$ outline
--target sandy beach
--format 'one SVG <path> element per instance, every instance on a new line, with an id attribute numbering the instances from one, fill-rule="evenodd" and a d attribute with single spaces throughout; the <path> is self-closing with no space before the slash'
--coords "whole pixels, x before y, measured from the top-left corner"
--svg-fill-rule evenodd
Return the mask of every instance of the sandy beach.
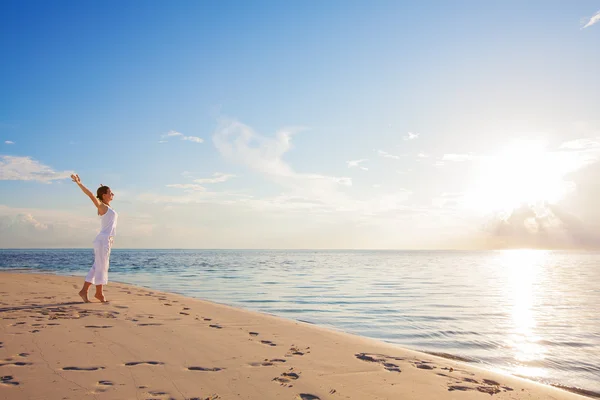
<path id="1" fill-rule="evenodd" d="M 77 294 L 82 278 L 35 274 L 0 273 L 0 319 L 0 399 L 302 399 L 485 399 L 491 395 L 496 399 L 582 399 L 586 397 L 526 380 L 481 369 L 461 362 L 404 349 L 398 346 L 335 331 L 309 324 L 181 296 L 118 283 L 111 283 L 104 289 L 110 303 L 82 303 Z"/>

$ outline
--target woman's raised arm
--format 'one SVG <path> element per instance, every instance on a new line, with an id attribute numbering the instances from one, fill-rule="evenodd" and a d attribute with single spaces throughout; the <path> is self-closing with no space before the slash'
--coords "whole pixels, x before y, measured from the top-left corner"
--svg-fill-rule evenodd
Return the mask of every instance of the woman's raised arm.
<path id="1" fill-rule="evenodd" d="M 94 196 L 92 192 L 86 187 L 83 185 L 78 175 L 79 174 L 72 174 L 71 177 L 73 182 L 75 182 L 79 187 L 92 201 L 97 208 L 98 208 L 99 212 L 103 210 L 100 209 L 105 207 L 105 206 L 98 198 Z"/>

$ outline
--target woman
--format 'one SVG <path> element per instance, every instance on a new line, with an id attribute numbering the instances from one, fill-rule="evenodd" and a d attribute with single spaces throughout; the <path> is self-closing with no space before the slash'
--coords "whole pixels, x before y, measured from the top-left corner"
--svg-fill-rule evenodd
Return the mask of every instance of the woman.
<path id="1" fill-rule="evenodd" d="M 91 191 L 82 184 L 78 175 L 74 174 L 70 177 L 92 201 L 96 207 L 99 215 L 101 216 L 101 229 L 93 243 L 95 260 L 93 265 L 87 275 L 82 289 L 79 294 L 85 303 L 91 302 L 88 298 L 88 291 L 91 284 L 96 285 L 96 292 L 94 297 L 104 303 L 107 302 L 103 292 L 103 286 L 107 284 L 108 280 L 109 259 L 114 237 L 116 233 L 118 214 L 109 206 L 114 197 L 114 195 L 108 186 L 101 185 L 97 190 L 95 198 Z"/>

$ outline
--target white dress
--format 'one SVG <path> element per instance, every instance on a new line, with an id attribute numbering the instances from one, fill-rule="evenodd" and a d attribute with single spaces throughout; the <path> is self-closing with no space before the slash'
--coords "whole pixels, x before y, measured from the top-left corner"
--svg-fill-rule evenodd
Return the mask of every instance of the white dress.
<path id="1" fill-rule="evenodd" d="M 118 215 L 109 205 L 107 212 L 101 216 L 101 230 L 93 241 L 95 260 L 93 265 L 86 276 L 85 281 L 95 285 L 106 285 L 108 281 L 108 274 L 110 253 L 113 243 L 113 239 L 116 233 L 116 230 Z"/>

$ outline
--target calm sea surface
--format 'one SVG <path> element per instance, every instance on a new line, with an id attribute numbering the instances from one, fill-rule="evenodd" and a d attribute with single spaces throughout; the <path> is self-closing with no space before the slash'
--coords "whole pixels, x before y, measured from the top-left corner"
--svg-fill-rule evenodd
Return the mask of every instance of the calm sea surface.
<path id="1" fill-rule="evenodd" d="M 445 353 L 466 358 L 483 366 L 548 383 L 580 388 L 600 393 L 600 253 L 525 251 L 467 252 L 383 251 L 117 250 L 111 254 L 110 279 L 209 300 L 314 323 L 424 351 Z M 90 250 L 0 250 L 0 270 L 21 269 L 84 276 L 94 259 Z"/>

